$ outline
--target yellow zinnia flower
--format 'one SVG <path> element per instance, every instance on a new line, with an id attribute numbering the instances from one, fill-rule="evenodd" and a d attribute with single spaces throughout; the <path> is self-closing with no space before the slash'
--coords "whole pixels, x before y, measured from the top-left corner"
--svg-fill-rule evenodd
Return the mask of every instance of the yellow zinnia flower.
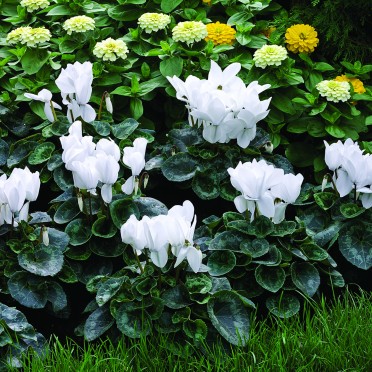
<path id="1" fill-rule="evenodd" d="M 202 0 L 203 3 L 210 6 L 212 5 L 212 0 Z"/>
<path id="2" fill-rule="evenodd" d="M 309 25 L 302 24 L 298 24 L 292 26 L 287 29 L 285 36 L 285 40 L 287 44 L 287 49 L 295 53 L 310 53 L 314 51 L 320 40 L 317 37 L 317 33 L 313 27 Z"/>
<path id="3" fill-rule="evenodd" d="M 267 28 L 262 31 L 262 33 L 265 37 L 270 38 L 271 34 L 276 30 L 276 28 L 272 26 L 271 26 Z"/>
<path id="4" fill-rule="evenodd" d="M 229 25 L 218 22 L 214 23 L 211 23 L 206 25 L 208 33 L 208 34 L 206 38 L 204 39 L 207 41 L 211 40 L 212 41 L 214 45 L 218 45 L 225 44 L 232 45 L 235 40 L 235 36 L 236 32 L 235 29 L 230 26 Z"/>
<path id="5" fill-rule="evenodd" d="M 356 78 L 349 78 L 345 75 L 340 75 L 342 76 L 338 76 L 333 80 L 338 81 L 343 81 L 350 82 L 352 85 L 355 93 L 360 94 L 362 94 L 366 92 L 366 90 L 363 83 L 360 79 Z"/>

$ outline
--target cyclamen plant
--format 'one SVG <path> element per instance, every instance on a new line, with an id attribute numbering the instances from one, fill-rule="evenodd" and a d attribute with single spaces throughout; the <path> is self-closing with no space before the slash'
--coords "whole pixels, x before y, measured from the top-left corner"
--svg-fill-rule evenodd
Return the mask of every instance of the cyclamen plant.
<path id="1" fill-rule="evenodd" d="M 177 98 L 182 101 L 186 102 L 189 115 L 189 122 L 191 126 L 203 127 L 203 136 L 205 140 L 211 143 L 227 143 L 232 139 L 236 139 L 239 146 L 245 149 L 256 136 L 256 123 L 266 117 L 269 112 L 267 109 L 271 99 L 260 101 L 258 96 L 261 92 L 270 87 L 270 85 L 261 86 L 256 80 L 247 86 L 240 78 L 236 76 L 241 68 L 240 63 L 234 63 L 228 66 L 224 71 L 212 60 L 208 79 L 200 79 L 190 74 L 184 82 L 175 76 L 168 79 L 176 90 Z"/>
<path id="2" fill-rule="evenodd" d="M 269 1 L 243 2 L 231 7 L 224 1 L 187 1 L 187 9 L 178 1 L 153 1 L 88 2 L 8 1 L 0 4 L 3 31 L 8 35 L 1 45 L 0 82 L 0 165 L 5 174 L 0 177 L 0 219 L 0 286 L 5 304 L 0 304 L 4 331 L 0 330 L 1 340 L 11 348 L 16 339 L 38 347 L 40 338 L 12 307 L 19 305 L 65 318 L 70 327 L 70 304 L 85 306 L 75 333 L 89 341 L 108 334 L 141 337 L 154 331 L 179 334 L 195 344 L 221 337 L 233 344 L 244 346 L 249 337 L 250 318 L 264 307 L 280 318 L 298 313 L 303 296 L 316 296 L 325 282 L 341 287 L 345 284 L 333 258 L 334 246 L 355 266 L 367 271 L 371 266 L 370 244 L 372 228 L 369 186 L 353 163 L 359 159 L 369 167 L 365 154 L 372 151 L 368 136 L 371 66 L 347 62 L 333 66 L 322 59 L 323 36 L 308 24 L 288 27 L 288 17 L 280 24 L 284 9 Z M 307 184 L 297 169 L 306 166 L 305 180 L 320 183 L 325 172 L 323 139 L 330 143 L 336 138 L 358 140 L 364 154 L 354 154 L 332 169 L 334 182 L 342 197 L 333 189 Z M 2 184 L 10 189 L 21 184 L 11 175 L 26 167 L 40 178 L 42 202 L 30 204 L 35 210 L 39 204 L 48 210 L 33 212 L 25 219 L 27 198 L 13 190 L 10 204 L 5 200 Z M 293 220 L 285 219 L 285 209 L 290 202 Z M 171 183 L 171 196 L 167 191 L 164 177 Z M 28 332 L 16 332 L 19 324 Z M 78 301 L 69 295 L 76 290 Z M 56 86 L 63 95 L 57 98 Z M 150 197 L 155 194 L 164 202 Z"/>

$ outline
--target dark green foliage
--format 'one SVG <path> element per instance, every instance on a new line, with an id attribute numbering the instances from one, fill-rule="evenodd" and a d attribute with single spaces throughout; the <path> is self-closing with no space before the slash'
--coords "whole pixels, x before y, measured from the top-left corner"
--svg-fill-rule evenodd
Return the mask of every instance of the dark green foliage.
<path id="1" fill-rule="evenodd" d="M 305 0 L 298 0 L 286 1 L 281 0 L 276 1 L 288 9 L 291 17 L 285 21 L 287 27 L 294 23 L 304 23 L 312 25 L 317 31 L 320 42 L 318 48 L 318 52 L 330 61 L 338 61 L 345 60 L 353 62 L 357 60 L 367 63 L 372 60 L 372 45 L 371 26 L 372 22 L 371 1 L 369 0 Z M 279 18 L 275 21 L 279 26 L 283 25 Z"/>

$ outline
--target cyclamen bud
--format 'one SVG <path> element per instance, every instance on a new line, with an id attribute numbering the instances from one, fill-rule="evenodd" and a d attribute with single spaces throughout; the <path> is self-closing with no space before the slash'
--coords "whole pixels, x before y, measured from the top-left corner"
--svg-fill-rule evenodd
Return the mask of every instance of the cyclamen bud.
<path id="1" fill-rule="evenodd" d="M 134 186 L 134 195 L 137 195 L 138 190 L 139 186 L 139 182 L 138 177 L 135 177 Z"/>
<path id="2" fill-rule="evenodd" d="M 321 189 L 322 193 L 324 191 L 327 185 L 329 178 L 329 177 L 326 173 L 326 175 L 324 175 L 322 182 Z"/>
<path id="3" fill-rule="evenodd" d="M 270 154 L 273 152 L 274 147 L 271 141 L 268 141 L 267 143 L 263 145 L 263 147 L 264 151 Z"/>
<path id="4" fill-rule="evenodd" d="M 78 205 L 81 212 L 83 212 L 83 207 L 84 207 L 82 194 L 80 193 L 78 193 L 77 197 L 78 201 Z"/>
<path id="5" fill-rule="evenodd" d="M 149 179 L 149 175 L 147 172 L 143 174 L 143 188 L 146 189 Z"/>
<path id="6" fill-rule="evenodd" d="M 110 94 L 107 92 L 105 92 L 105 102 L 107 111 L 111 114 L 113 113 L 113 107 L 112 102 L 110 98 Z"/>
<path id="7" fill-rule="evenodd" d="M 48 231 L 47 227 L 43 226 L 42 229 L 42 241 L 45 246 L 48 246 L 49 244 L 49 240 Z"/>

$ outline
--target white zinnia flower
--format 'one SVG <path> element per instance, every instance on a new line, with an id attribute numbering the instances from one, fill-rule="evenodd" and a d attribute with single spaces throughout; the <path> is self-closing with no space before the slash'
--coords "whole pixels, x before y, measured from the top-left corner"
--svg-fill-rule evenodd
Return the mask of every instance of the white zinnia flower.
<path id="1" fill-rule="evenodd" d="M 26 8 L 28 12 L 32 12 L 36 10 L 43 9 L 49 6 L 50 4 L 51 3 L 47 0 L 21 0 L 20 5 Z"/>
<path id="2" fill-rule="evenodd" d="M 83 15 L 81 16 L 76 16 L 68 19 L 64 22 L 63 27 L 67 32 L 68 35 L 70 35 L 74 32 L 79 33 L 83 33 L 92 30 L 94 30 L 95 26 L 95 22 L 93 18 Z"/>
<path id="3" fill-rule="evenodd" d="M 172 36 L 174 41 L 178 41 L 185 42 L 188 46 L 196 42 L 203 40 L 208 34 L 206 25 L 199 21 L 184 21 L 186 22 L 181 22 L 176 25 L 172 30 Z"/>
<path id="4" fill-rule="evenodd" d="M 273 65 L 277 66 L 281 66 L 282 61 L 286 59 L 288 54 L 286 49 L 282 46 L 276 45 L 265 45 L 259 49 L 255 51 L 253 60 L 256 66 L 262 68 Z"/>
<path id="5" fill-rule="evenodd" d="M 344 102 L 351 98 L 350 91 L 350 86 L 348 82 L 344 81 L 327 80 L 323 80 L 316 85 L 316 87 L 322 97 L 325 97 L 327 101 L 336 102 Z"/>
<path id="6" fill-rule="evenodd" d="M 138 25 L 147 33 L 155 32 L 164 29 L 171 21 L 171 20 L 170 16 L 165 14 L 159 13 L 144 13 L 138 20 Z"/>
<path id="7" fill-rule="evenodd" d="M 128 49 L 126 43 L 121 39 L 116 40 L 112 38 L 108 38 L 96 44 L 93 50 L 93 54 L 99 58 L 101 58 L 105 61 L 115 61 L 119 58 L 126 59 L 127 57 Z"/>

